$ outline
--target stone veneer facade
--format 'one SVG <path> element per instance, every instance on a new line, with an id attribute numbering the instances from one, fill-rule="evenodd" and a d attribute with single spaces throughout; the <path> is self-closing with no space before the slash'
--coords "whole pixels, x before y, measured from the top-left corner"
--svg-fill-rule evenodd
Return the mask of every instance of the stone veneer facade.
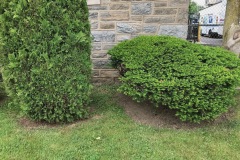
<path id="1" fill-rule="evenodd" d="M 130 39 L 139 35 L 171 35 L 186 39 L 187 35 L 188 11 L 189 0 L 100 0 L 100 4 L 94 5 L 89 5 L 89 10 L 90 14 L 89 17 L 91 25 L 91 32 L 93 37 L 92 52 L 91 58 L 93 63 L 93 77 L 94 82 L 112 81 L 119 76 L 117 71 L 111 68 L 110 64 L 109 55 L 107 55 L 107 51 L 119 42 Z"/>

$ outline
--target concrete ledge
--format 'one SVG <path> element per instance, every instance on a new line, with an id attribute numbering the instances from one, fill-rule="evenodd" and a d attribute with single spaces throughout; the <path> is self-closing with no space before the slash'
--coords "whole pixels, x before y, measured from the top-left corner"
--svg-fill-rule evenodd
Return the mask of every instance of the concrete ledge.
<path id="1" fill-rule="evenodd" d="M 100 4 L 100 0 L 87 0 L 87 4 L 89 5 L 93 5 Z"/>

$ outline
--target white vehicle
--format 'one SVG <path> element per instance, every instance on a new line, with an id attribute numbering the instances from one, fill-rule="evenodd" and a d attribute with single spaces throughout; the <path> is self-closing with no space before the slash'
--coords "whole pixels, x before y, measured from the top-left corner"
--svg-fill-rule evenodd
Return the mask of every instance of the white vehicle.
<path id="1" fill-rule="evenodd" d="M 202 36 L 206 35 L 210 37 L 222 37 L 223 33 L 223 26 L 225 17 L 226 5 L 226 0 L 223 0 L 223 1 L 210 7 L 204 9 L 200 11 L 199 10 L 200 17 L 199 21 L 202 26 L 201 27 L 201 34 Z M 209 26 L 204 26 L 204 25 L 208 25 Z M 214 26 L 211 26 L 212 25 Z"/>

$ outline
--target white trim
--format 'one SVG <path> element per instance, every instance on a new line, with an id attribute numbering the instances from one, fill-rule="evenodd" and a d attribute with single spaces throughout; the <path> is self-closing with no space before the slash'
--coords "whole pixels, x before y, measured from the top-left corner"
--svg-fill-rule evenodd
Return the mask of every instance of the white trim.
<path id="1" fill-rule="evenodd" d="M 87 0 L 87 4 L 89 5 L 93 5 L 100 4 L 100 0 Z"/>

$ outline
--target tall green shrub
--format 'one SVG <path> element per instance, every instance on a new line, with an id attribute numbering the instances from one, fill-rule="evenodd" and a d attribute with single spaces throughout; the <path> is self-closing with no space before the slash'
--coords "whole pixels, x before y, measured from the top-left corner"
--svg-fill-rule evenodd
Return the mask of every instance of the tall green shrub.
<path id="1" fill-rule="evenodd" d="M 234 102 L 234 95 L 236 88 L 239 84 L 240 78 L 240 60 L 232 53 L 226 50 L 219 48 L 208 47 L 190 43 L 184 40 L 172 37 L 162 36 L 141 36 L 134 39 L 122 42 L 109 51 L 114 66 L 119 69 L 123 77 L 121 77 L 122 84 L 119 90 L 123 93 L 130 96 L 139 101 L 145 100 L 149 100 L 157 106 L 161 105 L 166 106 L 177 111 L 176 114 L 182 121 L 188 121 L 199 122 L 203 120 L 211 120 L 228 110 L 229 106 Z"/>
<path id="2" fill-rule="evenodd" d="M 4 84 L 3 83 L 2 74 L 1 69 L 2 71 L 1 65 L 0 68 L 0 100 L 6 96 Z"/>
<path id="3" fill-rule="evenodd" d="M 0 100 L 5 96 L 6 96 L 5 92 L 5 88 L 3 82 L 2 76 L 3 62 L 4 58 L 3 54 L 0 53 Z"/>
<path id="4" fill-rule="evenodd" d="M 4 0 L 0 8 L 1 13 L 0 18 L 1 26 L 0 30 L 1 44 L 0 42 L 1 53 L 5 54 L 6 59 L 4 66 L 3 76 L 7 91 L 9 95 L 13 100 L 15 105 L 20 106 L 23 111 L 31 118 L 38 121 L 47 121 L 52 123 L 57 122 L 70 122 L 77 119 L 86 118 L 88 115 L 88 107 L 90 88 L 89 82 L 91 70 L 90 53 L 90 27 L 88 19 L 88 10 L 86 0 L 56 0 L 52 1 L 48 0 Z"/>
<path id="5" fill-rule="evenodd" d="M 0 35 L 0 99 L 5 96 L 5 88 L 3 83 L 2 74 L 3 65 L 4 59 L 4 55 L 1 51 L 2 51 L 2 47 L 1 49 L 2 45 L 1 46 L 2 41 L 1 37 Z M 0 0 L 0 14 L 2 14 L 4 10 L 5 4 L 6 2 L 4 0 Z M 2 24 L 0 20 L 0 22 L 0 27 Z M 1 34 L 1 30 L 0 32 Z"/>

